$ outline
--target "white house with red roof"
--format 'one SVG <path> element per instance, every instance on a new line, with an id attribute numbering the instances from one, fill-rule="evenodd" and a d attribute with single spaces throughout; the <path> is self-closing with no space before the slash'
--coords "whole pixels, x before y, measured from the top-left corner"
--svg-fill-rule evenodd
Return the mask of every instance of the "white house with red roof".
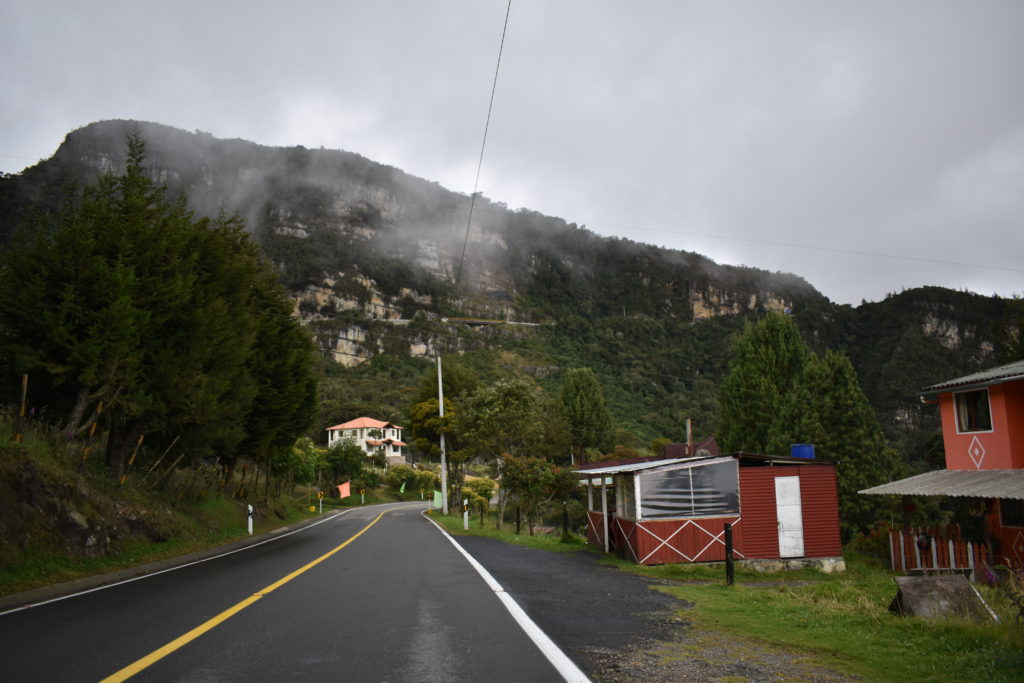
<path id="1" fill-rule="evenodd" d="M 404 449 L 406 445 L 402 440 L 402 427 L 389 422 L 385 422 L 368 417 L 360 417 L 353 420 L 327 428 L 328 436 L 328 447 L 333 446 L 338 440 L 350 439 L 360 446 L 368 456 L 380 453 L 386 457 L 388 465 L 402 464 L 406 462 Z"/>

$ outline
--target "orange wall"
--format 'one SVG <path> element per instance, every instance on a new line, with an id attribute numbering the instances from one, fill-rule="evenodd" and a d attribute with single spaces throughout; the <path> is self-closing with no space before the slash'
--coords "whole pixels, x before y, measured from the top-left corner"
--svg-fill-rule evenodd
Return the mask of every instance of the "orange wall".
<path id="1" fill-rule="evenodd" d="M 1009 435 L 1009 441 L 1011 445 L 1010 462 L 1009 468 L 1019 469 L 1024 467 L 1024 380 L 1001 385 L 1004 389 Z"/>
<path id="2" fill-rule="evenodd" d="M 953 392 L 940 395 L 940 411 L 942 420 L 947 469 L 959 470 L 1024 468 L 1024 381 L 989 386 L 989 393 L 993 430 L 985 432 L 958 433 L 956 427 Z M 971 451 L 978 451 L 973 459 Z"/>

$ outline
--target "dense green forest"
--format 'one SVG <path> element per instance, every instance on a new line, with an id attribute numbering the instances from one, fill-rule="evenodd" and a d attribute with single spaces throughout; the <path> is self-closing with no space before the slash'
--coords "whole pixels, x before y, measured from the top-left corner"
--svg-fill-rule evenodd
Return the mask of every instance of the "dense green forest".
<path id="1" fill-rule="evenodd" d="M 0 368 L 12 387 L 15 378 L 22 377 L 22 406 L 30 398 L 32 413 L 62 428 L 70 440 L 101 434 L 106 467 L 118 477 L 133 463 L 144 438 L 151 453 L 175 447 L 189 454 L 186 466 L 205 457 L 217 457 L 228 479 L 241 456 L 270 468 L 274 455 L 287 450 L 313 421 L 316 398 L 313 346 L 308 332 L 292 315 L 293 307 L 272 266 L 262 256 L 236 217 L 194 218 L 181 201 L 172 201 L 144 172 L 145 144 L 135 133 L 127 138 L 127 164 L 123 175 L 106 174 L 94 185 L 67 191 L 58 207 L 38 212 L 15 237 L 0 259 Z"/>

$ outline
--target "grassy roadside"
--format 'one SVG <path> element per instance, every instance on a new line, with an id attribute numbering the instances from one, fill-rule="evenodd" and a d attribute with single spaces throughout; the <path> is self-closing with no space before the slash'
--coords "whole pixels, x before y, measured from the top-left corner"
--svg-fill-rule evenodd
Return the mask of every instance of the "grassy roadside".
<path id="1" fill-rule="evenodd" d="M 485 523 L 481 525 L 479 515 L 469 517 L 469 532 L 463 530 L 464 521 L 461 514 L 442 515 L 439 509 L 430 510 L 431 518 L 440 524 L 452 535 L 468 534 L 485 537 L 535 548 L 563 552 L 582 549 L 586 547 L 585 539 L 572 535 L 563 539 L 560 533 L 536 533 L 531 536 L 524 524 L 520 534 L 515 534 L 515 524 L 505 524 L 501 530 L 495 529 L 495 522 L 493 516 L 488 516 Z"/>
<path id="2" fill-rule="evenodd" d="M 48 548 L 30 548 L 0 564 L 0 597 L 45 586 L 102 574 L 222 546 L 248 537 L 245 503 L 220 496 L 211 496 L 193 505 L 183 507 L 175 512 L 180 518 L 167 539 L 162 541 L 139 540 L 126 543 L 120 551 L 106 556 L 96 557 L 55 552 Z M 269 511 L 259 509 L 254 521 L 254 536 L 321 515 L 317 499 L 304 495 L 273 498 Z M 365 505 L 418 500 L 418 496 L 393 492 L 387 489 L 376 489 L 365 492 Z M 322 513 L 364 505 L 359 494 L 343 499 L 325 499 Z"/>
<path id="3" fill-rule="evenodd" d="M 667 643 L 656 653 L 664 661 L 689 657 L 708 657 L 708 652 L 719 652 L 722 658 L 757 657 L 766 650 L 787 652 L 809 669 L 828 669 L 872 681 L 934 681 L 957 680 L 1019 681 L 1024 667 L 1024 625 L 1016 622 L 1012 604 L 1001 591 L 980 587 L 985 600 L 1000 616 L 1002 623 L 977 624 L 960 619 L 932 620 L 894 616 L 887 609 L 897 590 L 890 571 L 852 555 L 847 558 L 847 572 L 829 575 L 810 569 L 769 574 L 737 567 L 735 586 L 726 586 L 721 565 L 669 565 L 645 568 L 610 556 L 602 560 L 623 570 L 661 580 L 655 588 L 695 605 L 678 613 L 693 625 L 689 642 Z M 585 546 L 580 538 L 564 544 L 558 534 L 530 536 L 492 528 L 481 529 L 477 518 L 467 533 L 548 550 L 575 550 Z M 435 511 L 434 518 L 453 534 L 464 534 L 461 515 L 444 517 Z"/>
<path id="4" fill-rule="evenodd" d="M 237 489 L 216 490 L 197 468 L 179 474 L 160 488 L 136 471 L 122 483 L 106 474 L 100 465 L 67 455 L 64 440 L 51 429 L 39 429 L 29 432 L 21 445 L 0 437 L 0 561 L 0 596 L 93 576 L 216 547 L 248 537 L 247 500 L 255 502 L 254 533 L 259 534 L 319 515 L 316 494 L 301 487 L 266 500 L 264 488 L 250 489 L 247 497 L 237 495 Z M 366 491 L 366 505 L 414 498 L 383 489 Z M 324 501 L 323 512 L 363 504 L 358 494 L 342 500 L 328 498 Z"/>
<path id="5" fill-rule="evenodd" d="M 111 554 L 92 557 L 78 553 L 72 554 L 53 551 L 52 546 L 28 547 L 14 557 L 8 557 L 0 568 L 0 596 L 128 568 L 219 546 L 246 538 L 248 534 L 244 504 L 220 497 L 205 500 L 193 507 L 177 511 L 180 516 L 189 518 L 188 522 L 180 523 L 165 541 L 135 540 L 125 543 L 121 549 Z M 260 516 L 254 519 L 254 534 L 259 534 L 315 516 L 302 501 L 278 499 L 273 502 L 274 513 Z"/>

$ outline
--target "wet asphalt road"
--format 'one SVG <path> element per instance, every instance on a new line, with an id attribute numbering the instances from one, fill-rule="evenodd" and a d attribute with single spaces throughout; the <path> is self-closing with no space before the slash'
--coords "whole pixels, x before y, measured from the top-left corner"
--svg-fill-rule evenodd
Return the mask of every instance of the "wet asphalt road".
<path id="1" fill-rule="evenodd" d="M 570 552 L 552 552 L 512 545 L 481 537 L 459 536 L 457 541 L 485 567 L 548 635 L 584 671 L 593 677 L 598 666 L 596 654 L 603 655 L 645 642 L 675 638 L 683 624 L 675 612 L 688 604 L 651 588 L 653 581 L 600 564 L 598 554 L 581 550 Z"/>
<path id="2" fill-rule="evenodd" d="M 472 567 L 423 515 L 421 503 L 354 509 L 263 544 L 211 560 L 22 611 L 0 615 L 0 679 L 15 681 L 97 681 L 137 664 L 132 681 L 276 681 L 299 680 L 360 681 L 557 681 L 563 679 Z M 600 672 L 600 662 L 624 647 L 679 633 L 679 618 L 673 613 L 682 603 L 650 588 L 650 581 L 599 564 L 597 555 L 582 550 L 569 553 L 547 552 L 476 537 L 458 537 L 457 542 L 482 564 L 539 627 L 588 676 Z M 165 655 L 153 654 L 199 627 L 202 633 Z M 238 611 L 211 627 L 208 622 L 241 605 Z M 298 574 L 294 573 L 318 558 L 325 558 Z M 368 527 L 385 508 L 388 512 Z"/>
<path id="3" fill-rule="evenodd" d="M 554 681 L 562 678 L 465 559 L 421 514 L 422 504 L 358 508 L 272 542 L 202 563 L 22 611 L 0 615 L 0 679 L 12 681 L 97 681 L 141 661 L 132 681 Z M 366 526 L 386 507 L 394 508 L 348 545 L 282 584 L 275 583 L 333 550 Z M 152 654 L 198 627 L 204 632 L 163 657 Z M 241 605 L 241 610 L 209 628 L 200 625 Z"/>

